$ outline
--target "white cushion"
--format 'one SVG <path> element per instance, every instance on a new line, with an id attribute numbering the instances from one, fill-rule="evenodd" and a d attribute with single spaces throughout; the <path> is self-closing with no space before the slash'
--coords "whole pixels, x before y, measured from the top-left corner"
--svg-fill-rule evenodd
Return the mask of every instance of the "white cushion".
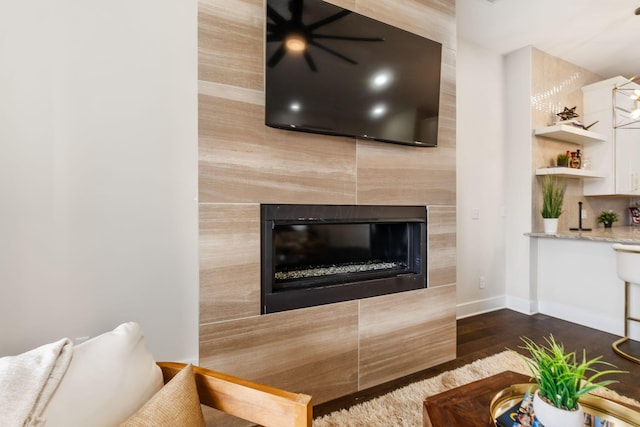
<path id="1" fill-rule="evenodd" d="M 111 427 L 119 425 L 133 414 L 164 385 L 161 371 L 147 347 L 139 325 L 133 321 L 119 326 L 112 331 L 96 337 L 74 347 L 72 360 L 65 375 L 42 416 L 46 419 L 46 427 L 67 427 L 74 426 Z"/>

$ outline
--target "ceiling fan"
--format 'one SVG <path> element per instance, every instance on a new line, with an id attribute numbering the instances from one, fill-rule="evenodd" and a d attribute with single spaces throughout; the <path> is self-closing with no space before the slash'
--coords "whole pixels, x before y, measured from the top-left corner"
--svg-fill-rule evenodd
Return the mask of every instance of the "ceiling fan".
<path id="1" fill-rule="evenodd" d="M 317 39 L 327 39 L 366 42 L 379 42 L 385 40 L 381 38 L 371 38 L 318 34 L 314 32 L 320 28 L 343 18 L 353 12 L 344 10 L 307 25 L 303 24 L 302 15 L 305 0 L 290 0 L 287 6 L 292 16 L 288 20 L 281 15 L 271 6 L 267 4 L 267 16 L 273 22 L 267 22 L 267 42 L 283 42 L 266 63 L 270 68 L 278 64 L 288 51 L 302 53 L 311 71 L 318 72 L 317 67 L 307 47 L 313 46 L 323 50 L 351 64 L 357 65 L 356 61 L 318 42 Z"/>

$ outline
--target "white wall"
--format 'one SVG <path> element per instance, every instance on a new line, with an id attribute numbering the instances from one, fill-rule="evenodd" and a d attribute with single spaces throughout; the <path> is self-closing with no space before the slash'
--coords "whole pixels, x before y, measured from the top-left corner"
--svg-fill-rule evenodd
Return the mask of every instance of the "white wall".
<path id="1" fill-rule="evenodd" d="M 505 78 L 505 103 L 508 107 L 505 116 L 506 133 L 504 170 L 506 175 L 505 199 L 508 213 L 506 227 L 506 290 L 508 307 L 525 313 L 537 312 L 535 287 L 530 285 L 535 279 L 530 267 L 531 241 L 525 234 L 531 231 L 532 218 L 531 207 L 532 190 L 531 105 L 531 90 L 532 72 L 531 47 L 525 47 L 505 56 L 504 62 Z"/>
<path id="2" fill-rule="evenodd" d="M 505 157 L 503 86 L 502 56 L 479 47 L 467 41 L 459 39 L 457 53 L 457 266 L 457 288 L 458 318 L 481 312 L 503 307 L 505 303 L 505 178 L 503 168 Z M 481 275 L 486 280 L 484 290 L 479 285 Z"/>
<path id="3" fill-rule="evenodd" d="M 93 336 L 128 320 L 139 321 L 156 359 L 198 360 L 197 155 L 197 10 L 195 0 L 117 0 L 111 1 L 33 0 L 25 2 L 3 2 L 0 6 L 0 128 L 0 355 L 14 354 L 59 338 Z"/>

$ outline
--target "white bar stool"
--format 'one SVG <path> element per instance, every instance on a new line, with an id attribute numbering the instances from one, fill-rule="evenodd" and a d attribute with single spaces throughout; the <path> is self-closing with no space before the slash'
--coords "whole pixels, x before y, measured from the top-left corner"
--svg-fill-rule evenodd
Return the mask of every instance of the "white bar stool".
<path id="1" fill-rule="evenodd" d="M 616 243 L 611 247 L 616 251 L 617 269 L 617 274 L 619 278 L 625 282 L 625 314 L 624 337 L 614 342 L 612 345 L 613 350 L 618 354 L 636 363 L 640 363 L 640 358 L 629 354 L 619 348 L 621 344 L 629 340 L 629 321 L 640 322 L 640 319 L 630 316 L 630 309 L 629 292 L 631 284 L 640 284 L 640 245 L 628 245 Z"/>

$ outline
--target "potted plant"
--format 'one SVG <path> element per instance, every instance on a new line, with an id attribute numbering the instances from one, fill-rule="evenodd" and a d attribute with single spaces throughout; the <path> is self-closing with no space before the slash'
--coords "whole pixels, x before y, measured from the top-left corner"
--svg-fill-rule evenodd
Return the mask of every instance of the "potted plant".
<path id="1" fill-rule="evenodd" d="M 618 221 L 619 217 L 617 213 L 612 211 L 613 210 L 610 210 L 606 211 L 602 211 L 597 218 L 597 222 L 599 223 L 603 223 L 605 228 L 611 228 L 613 222 Z"/>
<path id="2" fill-rule="evenodd" d="M 561 426 L 566 427 L 583 426 L 583 413 L 579 403 L 580 397 L 598 388 L 605 387 L 617 381 L 609 380 L 595 382 L 605 375 L 614 374 L 624 372 L 616 369 L 610 369 L 599 371 L 595 368 L 596 364 L 617 368 L 611 364 L 601 360 L 601 356 L 588 360 L 583 349 L 582 360 L 578 361 L 575 352 L 565 353 L 563 345 L 555 341 L 554 337 L 550 334 L 550 338 L 545 338 L 546 345 L 539 345 L 530 339 L 525 337 L 521 338 L 524 343 L 520 348 L 528 352 L 530 356 L 522 356 L 527 364 L 538 387 L 533 399 L 533 411 L 537 419 L 546 427 Z"/>
<path id="3" fill-rule="evenodd" d="M 552 234 L 556 232 L 558 219 L 562 212 L 563 201 L 566 188 L 566 183 L 553 176 L 545 175 L 542 184 L 542 207 L 541 214 L 543 218 L 545 233 Z"/>
<path id="4" fill-rule="evenodd" d="M 563 153 L 557 155 L 557 161 L 556 163 L 558 167 L 568 167 L 569 161 L 569 157 L 567 154 Z"/>

